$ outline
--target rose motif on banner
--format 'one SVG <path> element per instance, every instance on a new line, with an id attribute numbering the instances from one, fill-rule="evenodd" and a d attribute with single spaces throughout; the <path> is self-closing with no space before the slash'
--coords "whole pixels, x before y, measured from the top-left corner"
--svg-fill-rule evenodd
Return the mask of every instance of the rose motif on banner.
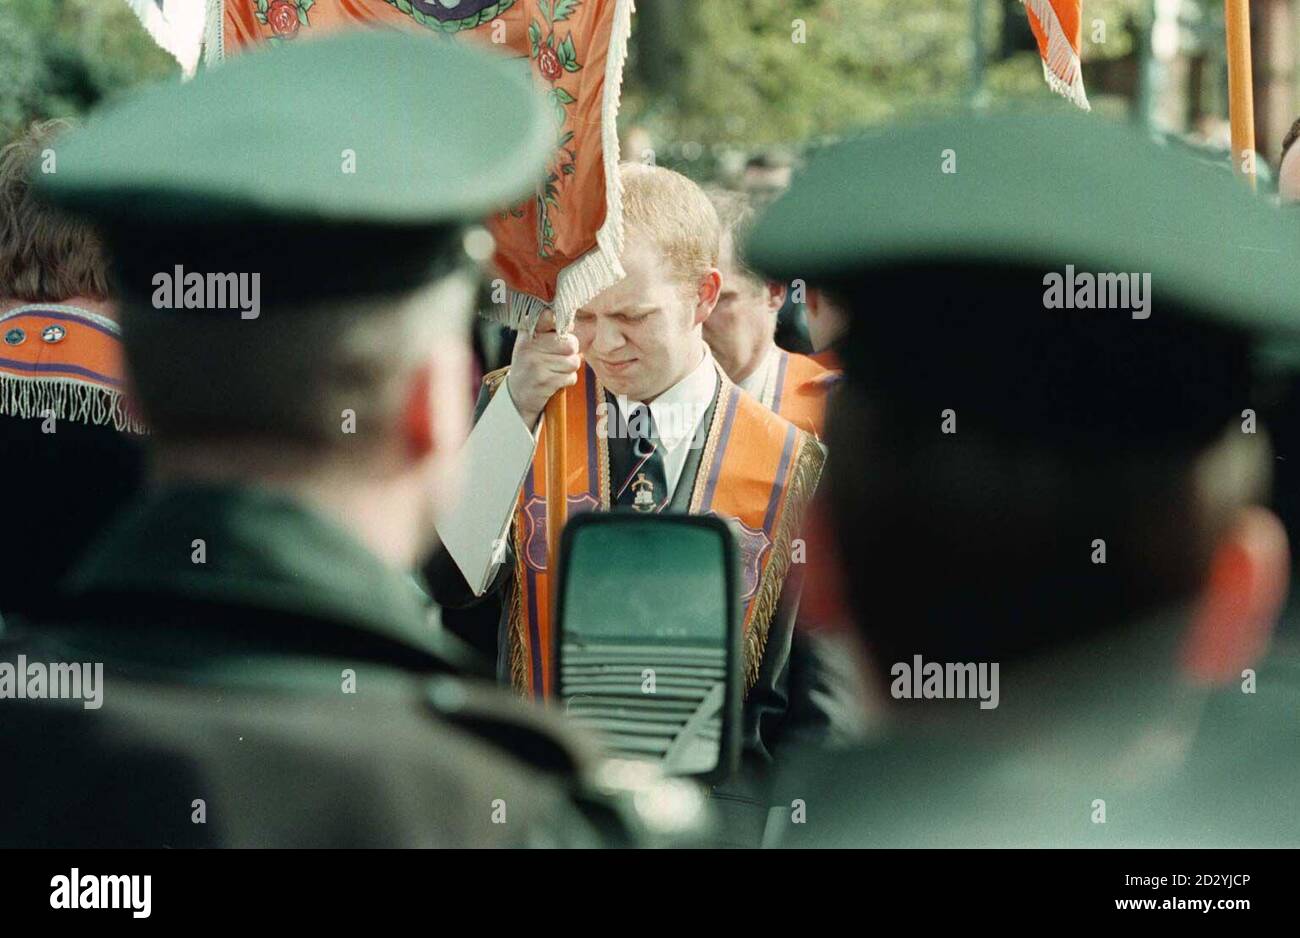
<path id="1" fill-rule="evenodd" d="M 309 25 L 308 11 L 316 0 L 254 0 L 255 8 L 254 14 L 259 22 L 269 26 L 273 34 L 269 41 L 275 43 L 290 40 L 296 37 L 301 27 Z"/>

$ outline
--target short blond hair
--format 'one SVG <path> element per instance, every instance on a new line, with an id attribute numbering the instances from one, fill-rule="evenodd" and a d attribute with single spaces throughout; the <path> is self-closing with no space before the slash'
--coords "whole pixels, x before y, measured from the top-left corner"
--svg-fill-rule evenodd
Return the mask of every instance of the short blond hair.
<path id="1" fill-rule="evenodd" d="M 712 189 L 707 194 L 718 215 L 722 233 L 731 237 L 734 263 L 740 273 L 761 285 L 766 279 L 751 267 L 743 250 L 756 221 L 757 212 L 753 201 L 746 193 L 722 189 Z"/>
<path id="2" fill-rule="evenodd" d="M 720 252 L 721 226 L 715 209 L 702 189 L 694 182 L 680 173 L 662 167 L 625 161 L 619 168 L 623 194 L 623 208 L 625 225 L 639 230 L 648 236 L 672 267 L 683 286 L 693 290 L 706 273 L 717 266 Z"/>
<path id="3" fill-rule="evenodd" d="M 28 302 L 55 302 L 79 296 L 102 300 L 109 297 L 107 264 L 100 237 L 94 228 L 33 198 L 29 177 L 45 149 L 53 147 L 57 136 L 72 126 L 65 120 L 36 122 L 0 150 L 0 294 Z"/>

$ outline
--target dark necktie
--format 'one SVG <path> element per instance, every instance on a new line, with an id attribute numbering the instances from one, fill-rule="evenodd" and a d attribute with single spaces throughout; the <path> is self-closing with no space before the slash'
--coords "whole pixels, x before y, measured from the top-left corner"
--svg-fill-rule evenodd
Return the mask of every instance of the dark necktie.
<path id="1" fill-rule="evenodd" d="M 629 470 L 614 488 L 614 507 L 627 507 L 640 512 L 656 512 L 661 510 L 669 501 L 663 452 L 658 442 L 652 416 L 646 404 L 639 404 L 631 411 L 626 428 L 626 442 L 630 451 Z"/>

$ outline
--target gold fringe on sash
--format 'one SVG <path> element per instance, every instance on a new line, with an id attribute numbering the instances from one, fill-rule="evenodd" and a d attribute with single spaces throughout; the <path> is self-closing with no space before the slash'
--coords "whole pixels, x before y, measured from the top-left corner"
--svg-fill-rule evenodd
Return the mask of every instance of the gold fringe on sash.
<path id="1" fill-rule="evenodd" d="M 750 625 L 744 636 L 745 668 L 745 694 L 757 683 L 773 616 L 776 612 L 791 561 L 791 542 L 801 528 L 806 509 L 818 484 L 825 463 L 826 453 L 822 446 L 809 434 L 799 430 L 799 449 L 794 461 L 791 480 L 784 497 L 772 545 L 772 556 L 763 574 L 763 580 L 754 599 Z"/>
<path id="2" fill-rule="evenodd" d="M 509 638 L 510 644 L 509 663 L 511 686 L 519 696 L 527 697 L 529 692 L 529 663 L 527 651 L 526 626 L 523 605 L 525 566 L 520 560 L 524 548 L 522 529 L 524 522 L 522 512 L 516 512 L 512 527 L 512 540 L 515 553 L 514 572 L 515 581 L 510 602 L 509 619 Z"/>

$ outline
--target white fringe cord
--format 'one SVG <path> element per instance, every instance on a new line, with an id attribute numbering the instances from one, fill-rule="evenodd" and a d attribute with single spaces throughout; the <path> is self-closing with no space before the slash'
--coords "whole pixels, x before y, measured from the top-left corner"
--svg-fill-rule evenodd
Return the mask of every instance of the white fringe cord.
<path id="1" fill-rule="evenodd" d="M 0 372 L 0 415 L 28 419 L 42 419 L 52 416 L 56 419 L 101 426 L 110 424 L 120 431 L 142 434 L 147 432 L 146 426 L 129 412 L 119 391 L 67 378 L 29 378 Z"/>
<path id="2" fill-rule="evenodd" d="M 1055 12 L 1047 0 L 1020 0 L 1027 10 L 1032 14 L 1048 37 L 1047 55 L 1043 62 L 1044 77 L 1050 88 L 1085 111 L 1090 111 L 1090 106 L 1084 89 L 1080 59 L 1067 37 Z"/>
<path id="3" fill-rule="evenodd" d="M 211 67 L 224 61 L 224 0 L 205 0 L 206 6 L 206 20 L 204 32 L 203 53 L 203 60 L 206 67 Z"/>

